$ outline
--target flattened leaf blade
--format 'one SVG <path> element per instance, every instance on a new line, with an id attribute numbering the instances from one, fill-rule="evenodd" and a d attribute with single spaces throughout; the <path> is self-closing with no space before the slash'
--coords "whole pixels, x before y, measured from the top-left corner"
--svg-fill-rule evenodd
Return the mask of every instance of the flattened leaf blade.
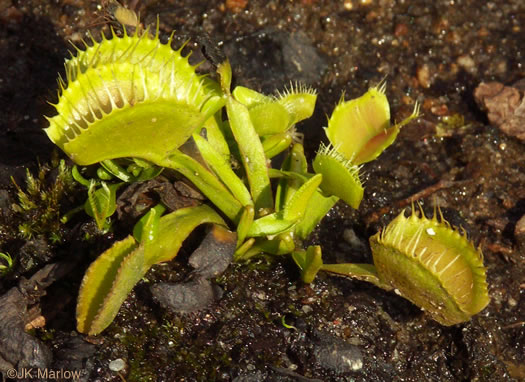
<path id="1" fill-rule="evenodd" d="M 276 213 L 272 213 L 256 220 L 252 224 L 247 234 L 248 237 L 258 237 L 272 235 L 276 235 L 280 233 L 284 232 L 292 228 L 296 223 L 296 221 L 291 221 L 283 219 L 280 214 Z"/>
<path id="2" fill-rule="evenodd" d="M 244 209 L 237 227 L 237 247 L 239 247 L 243 244 L 249 230 L 254 220 L 254 213 L 255 215 L 253 204 L 248 206 L 244 207 Z"/>
<path id="3" fill-rule="evenodd" d="M 251 194 L 255 204 L 256 212 L 262 209 L 271 209 L 273 206 L 273 200 L 267 166 L 266 159 L 261 141 L 253 126 L 248 109 L 232 97 L 228 97 L 226 104 L 231 129 L 242 155 L 242 159 L 247 176 Z"/>
<path id="4" fill-rule="evenodd" d="M 293 221 L 302 219 L 308 207 L 310 201 L 312 197 L 321 183 L 323 179 L 322 174 L 317 174 L 311 178 L 300 187 L 290 198 L 286 203 L 283 212 L 283 219 Z"/>
<path id="5" fill-rule="evenodd" d="M 166 208 L 162 204 L 158 204 L 147 212 L 135 225 L 133 229 L 133 235 L 137 241 L 145 246 L 147 246 L 155 241 L 159 228 L 160 218 L 162 214 Z"/>
<path id="6" fill-rule="evenodd" d="M 269 160 L 285 150 L 291 145 L 293 141 L 293 137 L 291 131 L 285 131 L 285 132 L 273 135 L 267 136 L 262 138 L 262 143 L 265 155 Z"/>
<path id="7" fill-rule="evenodd" d="M 309 235 L 335 204 L 339 199 L 338 197 L 333 195 L 328 197 L 324 196 L 320 190 L 318 189 L 312 196 L 304 215 L 301 221 L 296 225 L 294 229 L 299 238 L 306 239 Z"/>
<path id="8" fill-rule="evenodd" d="M 111 293 L 114 287 L 114 282 L 125 259 L 133 253 L 140 258 L 142 254 L 136 241 L 132 236 L 128 236 L 127 238 L 121 241 L 117 242 L 110 248 L 101 254 L 89 267 L 82 281 L 79 294 L 76 311 L 77 321 L 77 330 L 82 333 L 96 334 L 101 331 L 94 330 L 93 325 L 94 321 L 100 314 L 107 296 Z M 100 321 L 96 328 L 100 328 Z"/>
<path id="9" fill-rule="evenodd" d="M 212 145 L 205 139 L 199 135 L 194 134 L 194 140 L 201 154 L 211 168 L 236 198 L 236 199 L 240 201 L 243 206 L 253 205 L 250 193 L 244 184 L 235 173 L 230 166 L 229 159 L 218 153 Z"/>
<path id="10" fill-rule="evenodd" d="M 235 99 L 239 102 L 248 107 L 254 106 L 254 105 L 262 103 L 267 103 L 272 101 L 272 98 L 267 96 L 252 89 L 241 86 L 236 86 L 232 93 Z"/>
<path id="11" fill-rule="evenodd" d="M 109 326 L 116 316 L 122 304 L 136 284 L 141 280 L 149 269 L 144 263 L 144 248 L 140 246 L 130 253 L 122 260 L 112 286 L 105 298 L 100 309 L 94 318 L 89 329 L 88 334 L 95 335 L 101 332 Z"/>
<path id="12" fill-rule="evenodd" d="M 94 335 L 100 333 L 112 322 L 129 293 L 145 274 L 153 264 L 170 260 L 176 256 L 183 242 L 196 226 L 205 223 L 214 223 L 224 225 L 224 221 L 214 210 L 206 205 L 180 209 L 165 216 L 160 219 L 157 235 L 145 245 L 138 245 L 135 239 L 131 236 L 115 244 L 101 255 L 91 265 L 86 273 L 82 282 L 77 305 L 77 331 Z"/>
<path id="13" fill-rule="evenodd" d="M 259 136 L 269 135 L 282 133 L 288 129 L 291 123 L 291 117 L 285 107 L 276 102 L 269 102 L 256 105 L 249 109 L 250 118 L 256 131 Z"/>
<path id="14" fill-rule="evenodd" d="M 179 172 L 187 178 L 218 208 L 232 221 L 237 221 L 240 217 L 242 206 L 240 202 L 233 196 L 219 179 L 201 164 L 191 157 L 176 150 L 169 158 L 158 158 L 159 163 L 166 167 L 173 169 Z"/>
<path id="15" fill-rule="evenodd" d="M 182 208 L 164 216 L 160 219 L 156 240 L 149 247 L 145 257 L 145 263 L 148 266 L 173 259 L 177 254 L 183 242 L 196 227 L 205 223 L 213 223 L 226 226 L 224 220 L 210 207 L 206 205 Z"/>
<path id="16" fill-rule="evenodd" d="M 317 246 L 309 246 L 306 251 L 296 251 L 292 253 L 292 257 L 301 270 L 301 274 L 302 280 L 306 283 L 311 283 L 315 278 L 318 272 L 323 266 L 322 255 L 320 246 L 316 245 Z"/>

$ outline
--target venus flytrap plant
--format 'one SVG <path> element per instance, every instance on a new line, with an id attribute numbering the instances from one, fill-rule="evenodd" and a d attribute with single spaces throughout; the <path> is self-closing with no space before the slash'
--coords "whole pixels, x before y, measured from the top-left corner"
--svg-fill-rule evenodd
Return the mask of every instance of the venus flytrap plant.
<path id="1" fill-rule="evenodd" d="M 184 239 L 199 225 L 204 223 L 225 224 L 221 217 L 209 206 L 203 206 L 183 208 L 159 218 L 162 209 L 153 209 L 134 231 L 141 237 L 138 242 L 132 235 L 116 243 L 97 258 L 91 265 L 85 275 L 80 289 L 77 307 L 77 328 L 79 332 L 95 335 L 105 329 L 113 320 L 122 304 L 131 290 L 142 278 L 153 265 L 173 259 L 176 255 Z"/>
<path id="2" fill-rule="evenodd" d="M 482 253 L 467 239 L 466 234 L 452 228 L 439 212 L 439 219 L 436 210 L 432 219 L 428 219 L 421 209 L 419 218 L 412 205 L 412 214 L 407 219 L 403 211 L 383 230 L 370 238 L 374 264 L 328 264 L 316 267 L 326 271 L 367 281 L 385 290 L 393 290 L 398 294 L 408 299 L 424 310 L 435 320 L 444 325 L 452 325 L 466 321 L 486 307 L 490 300 L 487 289 L 486 276 Z"/>
<path id="3" fill-rule="evenodd" d="M 363 96 L 346 102 L 342 99 L 332 113 L 325 131 L 330 142 L 337 152 L 355 165 L 359 165 L 377 158 L 385 149 L 393 143 L 399 132 L 400 128 L 419 116 L 419 104 L 416 103 L 412 114 L 400 123 L 391 125 L 389 104 L 385 94 L 386 82 L 382 82 L 378 85 L 369 89 Z"/>
<path id="4" fill-rule="evenodd" d="M 385 82 L 369 89 L 363 96 L 344 102 L 343 97 L 334 110 L 325 129 L 330 145 L 326 146 L 322 144 L 313 163 L 314 171 L 324 174 L 324 180 L 321 189 L 330 195 L 336 195 L 354 208 L 358 208 L 363 196 L 364 190 L 359 175 L 360 165 L 376 158 L 389 146 L 393 143 L 402 126 L 419 116 L 419 106 L 416 102 L 413 113 L 400 123 L 391 126 L 390 119 L 390 109 L 385 93 Z"/>
<path id="5" fill-rule="evenodd" d="M 150 153 L 166 153 L 177 148 L 221 106 L 221 100 L 210 81 L 195 73 L 195 68 L 188 63 L 188 58 L 181 55 L 181 47 L 177 52 L 171 49 L 171 37 L 166 45 L 161 43 L 157 32 L 153 38 L 147 32 L 117 38 L 114 32 L 111 40 L 102 36 L 101 43 L 92 38 L 91 46 L 84 42 L 84 51 L 77 47 L 77 54 L 65 62 L 66 80 L 59 79 L 59 101 L 55 106 L 59 115 L 48 119 L 50 124 L 46 131 L 50 139 L 72 158 L 77 164 L 86 165 L 109 159 L 128 157 L 152 160 Z M 117 125 L 126 126 L 119 129 Z"/>
<path id="6" fill-rule="evenodd" d="M 289 88 L 272 97 L 264 95 L 253 90 L 238 85 L 233 91 L 234 98 L 247 107 L 253 124 L 257 133 L 261 138 L 266 156 L 270 159 L 285 150 L 294 142 L 302 141 L 302 134 L 297 133 L 295 129 L 295 124 L 312 116 L 317 96 L 313 89 L 300 85 L 291 83 Z"/>
<path id="7" fill-rule="evenodd" d="M 267 96 L 250 89 L 238 86 L 231 91 L 231 68 L 227 59 L 217 64 L 219 83 L 196 73 L 179 49 L 175 51 L 160 42 L 158 32 L 152 37 L 147 31 L 121 37 L 102 38 L 101 42 L 94 41 L 66 62 L 66 81 L 59 80 L 60 90 L 56 116 L 49 119 L 48 137 L 79 165 L 101 163 L 103 170 L 99 175 L 103 180 L 95 183 L 79 178 L 90 190 L 86 207 L 101 226 L 112 212 L 116 190 L 120 184 L 144 180 L 157 175 L 165 168 L 177 171 L 205 195 L 214 208 L 204 205 L 180 209 L 163 215 L 166 209 L 161 203 L 148 211 L 137 223 L 131 235 L 106 250 L 89 268 L 82 282 L 77 309 L 78 331 L 97 335 L 110 324 L 128 293 L 153 265 L 173 259 L 184 240 L 196 226 L 206 223 L 235 228 L 237 243 L 234 260 L 245 260 L 262 253 L 277 255 L 290 254 L 299 267 L 304 282 L 312 282 L 319 269 L 360 278 L 384 287 L 396 285 L 371 265 L 339 264 L 335 265 L 323 264 L 320 246 L 313 246 L 303 249 L 302 242 L 340 198 L 356 209 L 363 196 L 363 187 L 359 178 L 359 165 L 377 157 L 396 137 L 400 127 L 419 115 L 417 106 L 411 116 L 399 124 L 390 126 L 390 112 L 383 85 L 370 89 L 363 97 L 338 104 L 329 120 L 326 130 L 331 146 L 320 146 L 311 173 L 294 125 L 311 116 L 315 107 L 316 95 L 313 90 L 296 85 L 275 96 Z M 287 149 L 287 155 L 280 169 L 271 168 L 271 158 Z M 374 248 L 388 244 L 386 233 Z M 426 308 L 419 300 L 407 295 L 409 299 Z M 118 183 L 109 183 L 113 177 Z"/>

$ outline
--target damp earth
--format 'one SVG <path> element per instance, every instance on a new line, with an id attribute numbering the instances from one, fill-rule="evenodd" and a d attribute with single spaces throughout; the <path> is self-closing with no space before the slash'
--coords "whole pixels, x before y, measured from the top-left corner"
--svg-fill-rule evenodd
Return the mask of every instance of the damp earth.
<path id="1" fill-rule="evenodd" d="M 56 79 L 72 45 L 109 30 L 111 2 L 80 0 L 0 0 L 0 251 L 13 257 L 13 267 L 0 278 L 0 371 L 15 367 L 81 370 L 86 381 L 525 381 L 525 217 L 525 174 L 524 120 L 525 36 L 525 4 L 520 0 L 476 1 L 472 0 L 406 1 L 381 0 L 299 1 L 224 0 L 219 1 L 129 0 L 122 3 L 138 12 L 144 25 L 154 27 L 157 21 L 164 39 L 175 29 L 177 46 L 190 39 L 186 47 L 203 72 L 213 72 L 213 64 L 203 56 L 202 37 L 219 44 L 232 63 L 235 83 L 271 94 L 297 82 L 313 86 L 319 93 L 315 115 L 297 127 L 304 135 L 307 156 L 311 159 L 324 135 L 322 126 L 344 91 L 346 99 L 358 97 L 371 87 L 386 79 L 393 120 L 399 121 L 410 114 L 416 101 L 422 104 L 423 116 L 402 129 L 396 142 L 376 160 L 364 166 L 365 196 L 358 211 L 337 203 L 310 238 L 311 244 L 321 244 L 326 262 L 372 262 L 367 239 L 416 200 L 429 212 L 438 205 L 451 223 L 466 230 L 470 239 L 484 251 L 491 304 L 468 322 L 450 327 L 441 326 L 403 298 L 363 282 L 321 274 L 310 286 L 302 283 L 292 259 L 261 257 L 246 264 L 232 264 L 224 271 L 224 260 L 218 261 L 220 272 L 205 265 L 206 275 L 185 284 L 206 301 L 191 301 L 191 309 L 172 309 L 155 294 L 199 271 L 190 267 L 190 255 L 208 233 L 202 229 L 190 237 L 175 261 L 154 267 L 128 297 L 112 325 L 98 337 L 84 337 L 75 331 L 75 303 L 82 275 L 98 254 L 130 231 L 125 208 L 154 199 L 191 198 L 175 192 L 165 178 L 123 192 L 119 200 L 122 213 L 111 233 L 101 234 L 89 217 L 80 214 L 66 224 L 59 223 L 61 215 L 83 203 L 86 190 L 62 176 L 57 165 L 64 155 L 57 152 L 42 130 L 56 98 Z M 36 206 L 29 213 L 21 213 L 18 187 L 27 191 L 26 171 L 30 171 L 38 185 L 31 197 Z"/>

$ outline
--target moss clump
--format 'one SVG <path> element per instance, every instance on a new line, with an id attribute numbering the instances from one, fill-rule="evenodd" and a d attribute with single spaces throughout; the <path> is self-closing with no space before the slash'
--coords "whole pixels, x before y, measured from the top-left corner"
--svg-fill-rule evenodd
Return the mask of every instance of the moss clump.
<path id="1" fill-rule="evenodd" d="M 61 205 L 61 201 L 74 190 L 76 184 L 71 175 L 71 168 L 67 166 L 64 160 L 60 160 L 55 156 L 49 164 L 39 165 L 36 176 L 31 173 L 29 169 L 26 169 L 26 185 L 25 190 L 17 184 L 13 178 L 11 178 L 17 190 L 18 203 L 12 204 L 12 209 L 16 212 L 19 219 L 18 228 L 19 237 L 23 239 L 44 238 L 53 243 L 62 241 Z"/>

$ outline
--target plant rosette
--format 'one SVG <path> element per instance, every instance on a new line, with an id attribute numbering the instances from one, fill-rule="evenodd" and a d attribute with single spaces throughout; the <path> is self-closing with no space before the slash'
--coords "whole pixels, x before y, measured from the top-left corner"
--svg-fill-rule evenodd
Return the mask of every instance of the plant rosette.
<path id="1" fill-rule="evenodd" d="M 88 198 L 84 209 L 97 220 L 99 228 L 108 229 L 108 219 L 115 210 L 115 195 L 122 184 L 151 179 L 167 168 L 179 173 L 208 199 L 208 204 L 171 211 L 161 204 L 150 209 L 136 224 L 133 235 L 115 243 L 90 266 L 82 283 L 77 308 L 77 327 L 80 332 L 95 335 L 101 332 L 111 323 L 129 292 L 153 265 L 173 259 L 187 236 L 200 224 L 212 224 L 236 231 L 237 242 L 234 259 L 240 261 L 262 253 L 291 256 L 299 266 L 304 282 L 312 282 L 319 270 L 341 273 L 367 280 L 387 289 L 395 288 L 411 301 L 431 312 L 431 307 L 422 299 L 409 294 L 401 284 L 392 282 L 395 264 L 382 265 L 386 259 L 409 249 L 412 257 L 425 259 L 411 265 L 414 269 L 425 268 L 435 279 L 440 271 L 449 283 L 449 272 L 482 267 L 481 256 L 473 254 L 454 260 L 455 243 L 463 240 L 447 225 L 431 227 L 440 233 L 436 237 L 450 237 L 441 246 L 452 248 L 446 258 L 456 264 L 447 268 L 444 259 L 433 269 L 427 258 L 412 249 L 413 243 L 425 243 L 421 228 L 401 233 L 400 229 L 388 228 L 371 241 L 374 253 L 378 253 L 377 265 L 323 265 L 320 246 L 303 248 L 301 244 L 339 199 L 358 209 L 364 189 L 359 178 L 360 165 L 375 158 L 395 140 L 401 126 L 413 120 L 420 112 L 417 104 L 412 115 L 399 124 L 390 125 L 390 112 L 383 85 L 372 88 L 360 98 L 339 103 L 329 119 L 326 131 L 331 146 L 321 146 L 310 171 L 295 125 L 313 114 L 317 95 L 313 90 L 296 84 L 275 96 L 268 96 L 244 87 L 231 88 L 232 73 L 228 60 L 216 63 L 219 82 L 198 74 L 179 49 L 171 49 L 172 35 L 166 45 L 160 42 L 158 28 L 155 36 L 138 28 L 134 35 L 102 37 L 99 43 L 94 38 L 65 63 L 66 79 L 59 79 L 59 96 L 56 116 L 48 118 L 50 124 L 45 133 L 79 166 L 100 163 L 99 180 L 86 180 L 75 166 L 73 177 L 88 188 Z M 431 317 L 445 324 L 466 319 L 483 307 L 484 270 L 472 273 L 473 284 L 480 290 L 467 299 L 466 281 L 444 290 L 457 297 L 452 288 L 462 288 L 458 299 L 447 300 L 434 290 L 436 282 L 415 284 L 425 288 L 441 312 L 456 309 L 455 313 L 431 313 Z M 271 158 L 286 151 L 280 170 L 271 167 Z M 435 220 L 410 220 L 410 225 L 425 227 Z M 394 240 L 390 232 L 396 232 Z"/>

